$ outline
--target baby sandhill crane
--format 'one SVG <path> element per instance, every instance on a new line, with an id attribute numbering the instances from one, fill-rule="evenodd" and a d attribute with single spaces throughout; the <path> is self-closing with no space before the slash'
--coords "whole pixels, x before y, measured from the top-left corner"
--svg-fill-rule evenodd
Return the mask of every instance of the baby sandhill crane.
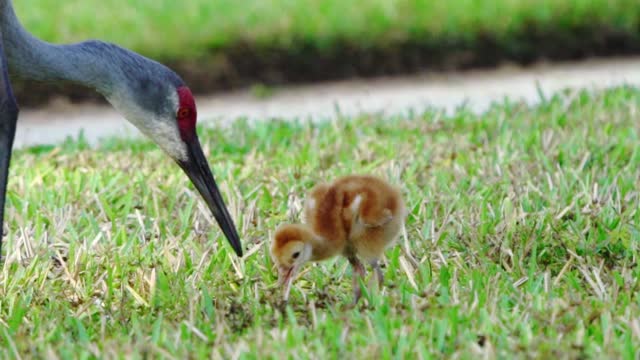
<path id="1" fill-rule="evenodd" d="M 282 224 L 275 232 L 271 250 L 272 257 L 278 268 L 280 284 L 284 287 L 284 301 L 288 299 L 292 280 L 306 261 L 322 261 L 341 254 L 346 257 L 352 266 L 354 272 L 353 281 L 354 305 L 359 301 L 362 291 L 358 277 L 365 277 L 365 269 L 360 259 L 370 264 L 375 271 L 379 285 L 383 285 L 383 275 L 379 262 L 386 248 L 392 244 L 399 233 L 406 217 L 407 211 L 399 190 L 382 179 L 371 175 L 348 175 L 340 178 L 329 184 L 325 183 L 318 184 L 309 192 L 305 205 L 306 224 Z"/>

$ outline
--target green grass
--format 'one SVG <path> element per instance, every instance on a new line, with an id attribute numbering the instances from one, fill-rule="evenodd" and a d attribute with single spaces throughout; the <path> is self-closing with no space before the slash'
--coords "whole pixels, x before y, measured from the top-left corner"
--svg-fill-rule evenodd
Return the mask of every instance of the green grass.
<path id="1" fill-rule="evenodd" d="M 88 38 L 99 38 L 111 41 L 158 58 L 181 60 L 245 43 L 251 47 L 288 48 L 297 51 L 295 44 L 329 50 L 339 42 L 351 43 L 363 48 L 410 41 L 432 41 L 447 46 L 451 41 L 474 42 L 481 38 L 492 38 L 499 43 L 505 42 L 513 46 L 529 46 L 519 42 L 517 38 L 535 31 L 563 34 L 582 28 L 636 34 L 640 32 L 640 6 L 636 0 L 512 0 L 480 1 L 372 0 L 353 2 L 338 0 L 277 0 L 273 1 L 253 0 L 209 0 L 175 1 L 141 0 L 137 1 L 117 0 L 72 0 L 61 3 L 53 0 L 32 0 L 28 1 L 14 1 L 18 15 L 29 30 L 45 40 L 62 43 L 78 41 Z"/>
<path id="2" fill-rule="evenodd" d="M 214 171 L 248 250 L 244 259 L 237 259 L 181 171 L 150 142 L 111 140 L 95 151 L 73 141 L 52 149 L 41 148 L 19 151 L 14 158 L 8 200 L 8 234 L 0 284 L 0 357 L 111 358 L 123 357 L 202 358 L 210 357 L 287 358 L 476 358 L 637 358 L 640 340 L 639 249 L 640 90 L 621 88 L 601 93 L 564 93 L 531 108 L 511 101 L 496 105 L 483 115 L 475 115 L 463 108 L 450 117 L 437 110 L 394 117 L 334 118 L 318 125 L 269 121 L 252 126 L 240 121 L 228 129 L 201 129 L 200 133 Z M 419 266 L 415 269 L 395 246 L 385 259 L 386 288 L 365 295 L 368 305 L 347 312 L 341 308 L 351 300 L 351 272 L 343 259 L 309 266 L 294 284 L 290 306 L 281 312 L 273 264 L 268 254 L 268 239 L 278 223 L 297 220 L 305 191 L 318 181 L 349 173 L 376 173 L 402 186 L 410 211 L 406 228 L 407 238 Z"/>

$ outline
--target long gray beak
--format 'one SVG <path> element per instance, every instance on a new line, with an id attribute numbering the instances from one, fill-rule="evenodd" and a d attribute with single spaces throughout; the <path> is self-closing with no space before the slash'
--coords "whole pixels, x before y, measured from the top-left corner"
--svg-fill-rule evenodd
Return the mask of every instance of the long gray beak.
<path id="1" fill-rule="evenodd" d="M 203 198 L 207 204 L 217 222 L 231 246 L 239 257 L 243 256 L 242 246 L 233 221 L 229 213 L 212 174 L 209 166 L 197 137 L 192 140 L 186 142 L 188 150 L 188 161 L 178 161 L 179 165 L 187 175 Z"/>

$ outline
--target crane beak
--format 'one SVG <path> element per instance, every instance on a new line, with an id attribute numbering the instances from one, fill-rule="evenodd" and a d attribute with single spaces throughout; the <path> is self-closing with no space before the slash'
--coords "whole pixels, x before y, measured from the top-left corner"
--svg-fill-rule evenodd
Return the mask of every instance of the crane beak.
<path id="1" fill-rule="evenodd" d="M 207 204 L 213 215 L 231 246 L 239 257 L 243 256 L 242 246 L 233 221 L 229 213 L 212 174 L 209 166 L 197 137 L 192 138 L 194 139 L 185 142 L 187 147 L 188 157 L 187 161 L 177 161 L 180 166 L 190 179 Z"/>

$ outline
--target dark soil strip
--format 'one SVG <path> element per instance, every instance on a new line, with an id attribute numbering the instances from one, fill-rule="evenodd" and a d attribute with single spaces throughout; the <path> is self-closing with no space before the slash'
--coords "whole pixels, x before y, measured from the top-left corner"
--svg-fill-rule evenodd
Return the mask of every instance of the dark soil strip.
<path id="1" fill-rule="evenodd" d="M 541 60 L 559 61 L 583 59 L 594 56 L 640 55 L 640 29 L 636 32 L 619 31 L 610 27 L 594 25 L 588 28 L 580 27 L 558 30 L 532 27 L 507 40 L 482 35 L 470 40 L 454 39 L 418 39 L 366 48 L 347 42 L 336 43 L 331 50 L 321 49 L 309 43 L 299 42 L 288 48 L 256 48 L 250 44 L 240 44 L 222 51 L 218 51 L 202 58 L 186 60 L 164 60 L 163 62 L 177 71 L 185 80 L 196 94 L 200 94 L 246 87 L 258 83 L 266 85 L 278 85 L 352 78 L 414 73 L 419 71 L 460 70 L 493 67 L 505 62 L 528 65 Z M 73 102 L 88 101 L 104 102 L 97 94 L 75 85 L 58 85 L 27 82 L 14 79 L 14 86 L 20 105 L 33 107 L 43 105 L 54 97 L 63 96 Z"/>

